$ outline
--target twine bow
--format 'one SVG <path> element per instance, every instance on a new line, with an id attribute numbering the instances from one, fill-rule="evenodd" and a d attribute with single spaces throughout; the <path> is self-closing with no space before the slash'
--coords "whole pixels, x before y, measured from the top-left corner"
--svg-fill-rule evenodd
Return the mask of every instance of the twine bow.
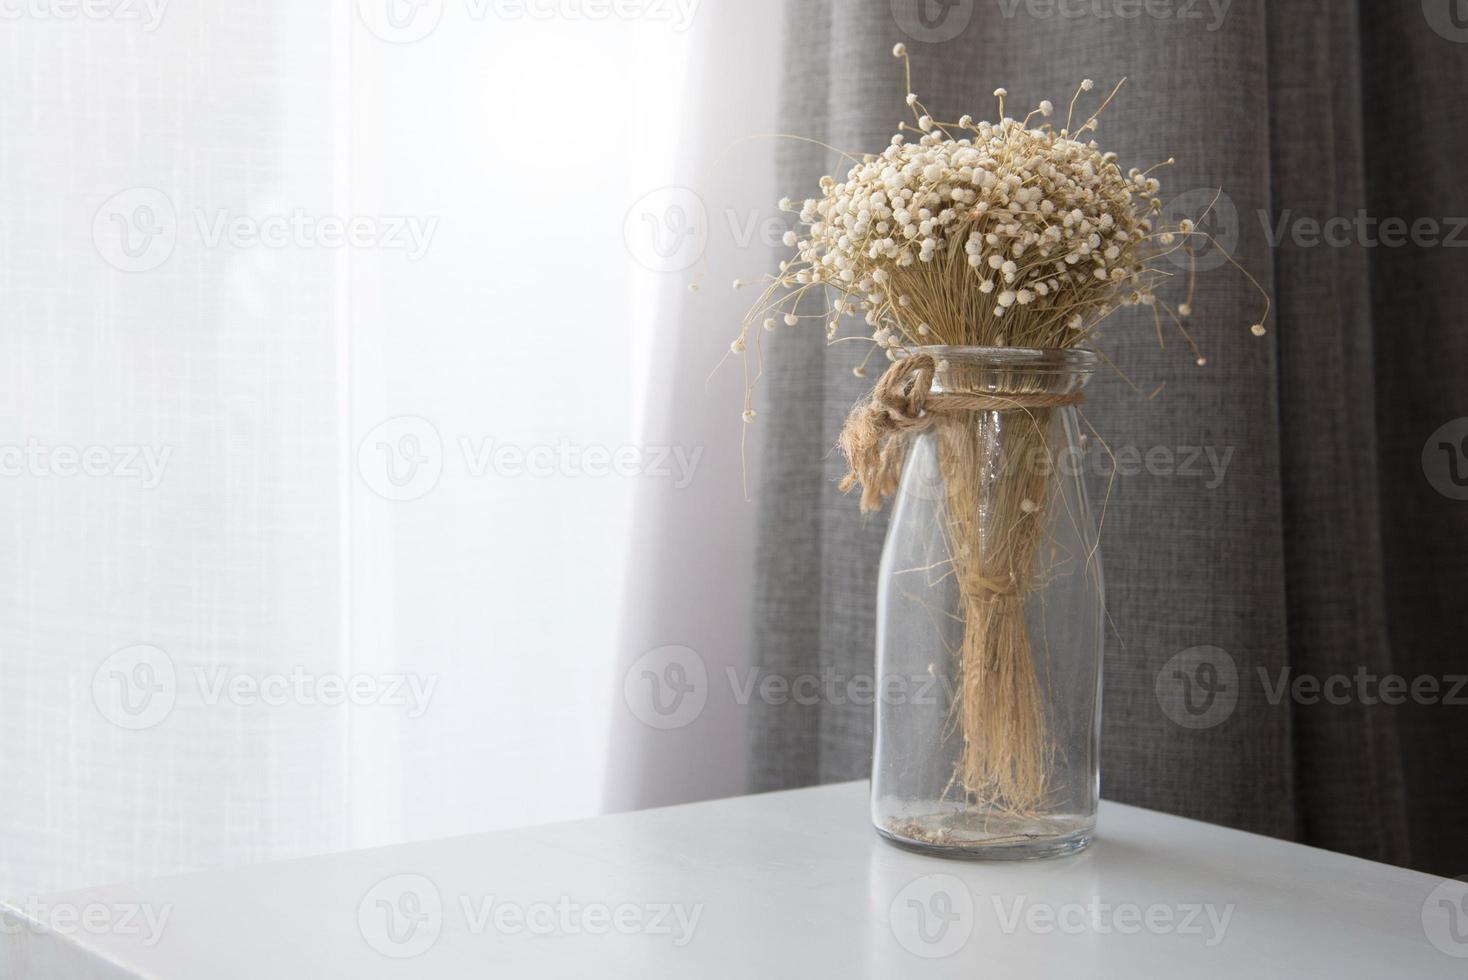
<path id="1" fill-rule="evenodd" d="M 909 436 L 928 429 L 944 416 L 967 411 L 995 411 L 1055 408 L 1079 404 L 1084 398 L 1079 392 L 1064 394 L 1037 393 L 989 394 L 932 392 L 932 385 L 937 369 L 937 360 L 928 353 L 915 353 L 897 360 L 881 377 L 870 394 L 851 410 L 837 443 L 848 462 L 849 472 L 838 485 L 843 493 L 862 485 L 860 508 L 863 514 L 879 510 L 886 498 L 895 494 L 900 480 Z"/>

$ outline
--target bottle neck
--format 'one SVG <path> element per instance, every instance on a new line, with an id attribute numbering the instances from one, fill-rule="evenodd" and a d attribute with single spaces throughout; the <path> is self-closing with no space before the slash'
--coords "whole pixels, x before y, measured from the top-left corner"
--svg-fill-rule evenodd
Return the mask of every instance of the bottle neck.
<path id="1" fill-rule="evenodd" d="M 1080 391 L 1092 377 L 1099 359 L 1094 352 L 1082 349 L 1037 349 L 1002 347 L 934 347 L 918 348 L 916 352 L 932 355 L 937 365 L 933 385 L 933 391 L 954 394 L 1010 394 L 1023 393 L 1065 395 Z"/>

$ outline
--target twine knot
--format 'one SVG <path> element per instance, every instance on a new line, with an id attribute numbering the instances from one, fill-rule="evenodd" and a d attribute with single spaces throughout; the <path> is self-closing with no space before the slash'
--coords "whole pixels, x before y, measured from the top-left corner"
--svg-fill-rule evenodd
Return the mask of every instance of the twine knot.
<path id="1" fill-rule="evenodd" d="M 1037 393 L 989 394 L 933 393 L 932 386 L 937 370 L 937 360 L 930 354 L 918 352 L 899 359 L 883 374 L 869 395 L 852 408 L 837 443 L 848 462 L 849 472 L 838 485 L 843 493 L 862 485 L 860 508 L 863 514 L 879 510 L 886 498 L 895 494 L 900 480 L 909 436 L 933 426 L 941 417 L 967 411 L 999 411 L 1063 407 L 1080 403 L 1084 397 L 1078 392 L 1063 394 Z"/>

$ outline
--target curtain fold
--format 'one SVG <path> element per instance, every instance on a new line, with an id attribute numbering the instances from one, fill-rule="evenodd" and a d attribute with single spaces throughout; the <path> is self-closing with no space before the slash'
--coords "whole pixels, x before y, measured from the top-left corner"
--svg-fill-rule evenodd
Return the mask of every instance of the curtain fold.
<path id="1" fill-rule="evenodd" d="M 992 116 L 994 88 L 1008 87 L 1011 105 L 1066 104 L 1082 76 L 1096 78 L 1098 91 L 1129 79 L 1102 119 L 1099 139 L 1131 167 L 1177 158 L 1162 176 L 1171 217 L 1198 216 L 1214 204 L 1207 226 L 1276 299 L 1268 335 L 1253 337 L 1261 299 L 1247 279 L 1214 255 L 1203 260 L 1190 328 L 1208 364 L 1175 332 L 1160 346 L 1150 318 L 1115 320 L 1098 345 L 1116 365 L 1093 382 L 1084 414 L 1117 459 L 1097 448 L 1086 456 L 1093 499 L 1105 512 L 1102 552 L 1111 620 L 1104 685 L 1103 792 L 1106 797 L 1427 870 L 1459 874 L 1468 864 L 1468 846 L 1448 829 L 1468 778 L 1452 760 L 1468 738 L 1462 707 L 1447 703 L 1385 705 L 1359 677 L 1436 677 L 1445 693 L 1462 667 L 1461 618 L 1452 607 L 1467 585 L 1468 504 L 1441 492 L 1422 454 L 1433 431 L 1468 413 L 1467 349 L 1455 314 L 1464 309 L 1465 253 L 1446 246 L 1362 247 L 1358 215 L 1449 221 L 1468 207 L 1448 161 L 1463 158 L 1468 136 L 1450 122 L 1468 70 L 1468 46 L 1443 34 L 1418 4 L 1245 0 L 1170 16 L 1116 16 L 1112 6 L 1010 3 L 927 5 L 928 0 L 861 0 L 792 4 L 787 14 L 782 128 L 849 150 L 880 150 L 906 109 L 896 40 L 912 50 L 915 89 L 939 117 Z M 845 413 L 871 383 L 852 376 L 859 345 L 826 348 L 817 332 L 781 329 L 768 338 L 761 404 L 756 660 L 764 672 L 870 674 L 876 580 L 886 516 L 866 520 L 834 487 L 842 466 L 832 448 Z M 869 770 L 871 708 L 824 699 L 814 705 L 752 703 L 752 785 L 764 790 L 862 776 Z M 1226 669 L 1228 712 L 1208 725 L 1181 726 L 1168 713 L 1178 655 L 1204 647 Z M 797 198 L 842 166 L 833 154 L 804 146 L 781 154 L 781 188 Z M 1349 678 L 1351 695 L 1339 704 L 1290 693 L 1297 680 Z M 1351 219 L 1351 243 L 1311 242 L 1306 222 Z"/>

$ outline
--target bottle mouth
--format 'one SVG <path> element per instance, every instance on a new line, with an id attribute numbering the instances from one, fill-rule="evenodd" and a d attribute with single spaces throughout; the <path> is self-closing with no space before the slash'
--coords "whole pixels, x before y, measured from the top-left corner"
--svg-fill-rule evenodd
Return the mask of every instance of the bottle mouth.
<path id="1" fill-rule="evenodd" d="M 926 346 L 909 350 L 907 354 L 925 354 L 934 358 L 938 365 L 932 384 L 933 390 L 950 393 L 999 394 L 1073 394 L 1085 387 L 1093 375 L 1100 358 L 1094 351 L 1079 348 L 1043 349 L 1014 347 Z"/>
<path id="2" fill-rule="evenodd" d="M 1094 372 L 1099 362 L 1099 356 L 1093 351 L 1081 348 L 1042 349 L 1035 348 L 959 346 L 934 345 L 915 348 L 912 352 L 928 354 L 941 362 L 972 368 L 982 368 L 1013 372 L 1029 377 L 1073 378 L 1079 380 L 1088 379 Z"/>

